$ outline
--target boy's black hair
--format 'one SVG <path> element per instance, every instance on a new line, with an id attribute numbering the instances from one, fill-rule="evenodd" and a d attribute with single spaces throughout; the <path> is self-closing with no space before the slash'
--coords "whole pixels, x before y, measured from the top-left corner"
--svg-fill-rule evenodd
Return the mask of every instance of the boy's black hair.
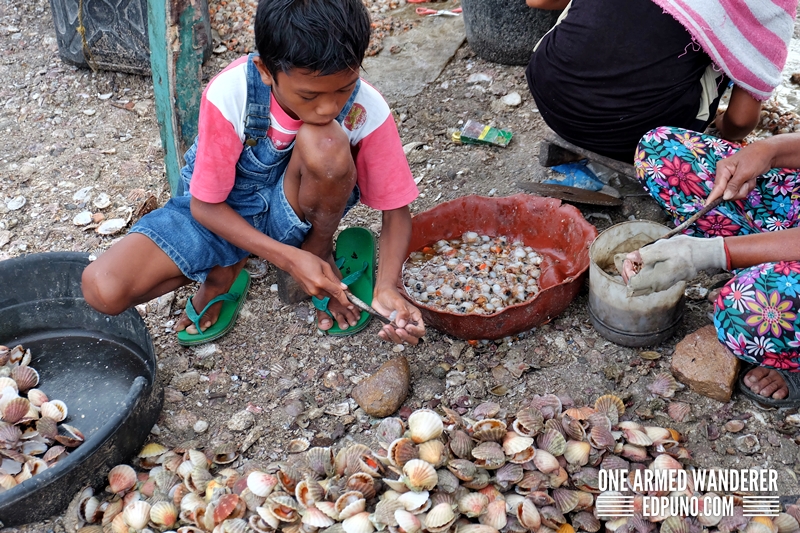
<path id="1" fill-rule="evenodd" d="M 256 47 L 263 62 L 274 78 L 280 72 L 288 73 L 294 67 L 326 75 L 359 68 L 369 43 L 371 27 L 369 13 L 361 0 L 259 0 L 254 27 Z"/>

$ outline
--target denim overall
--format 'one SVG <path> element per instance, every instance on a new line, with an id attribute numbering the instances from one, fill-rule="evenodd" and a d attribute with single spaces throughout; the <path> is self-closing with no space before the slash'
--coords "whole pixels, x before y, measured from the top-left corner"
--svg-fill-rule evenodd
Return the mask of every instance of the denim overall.
<path id="1" fill-rule="evenodd" d="M 311 227 L 309 222 L 300 220 L 285 197 L 283 184 L 284 174 L 289 162 L 294 143 L 282 150 L 277 149 L 267 135 L 270 122 L 269 116 L 271 87 L 263 83 L 251 53 L 247 63 L 247 96 L 244 146 L 236 166 L 236 175 L 234 185 L 226 200 L 227 204 L 259 231 L 284 244 L 300 247 Z M 248 256 L 249 252 L 231 244 L 198 223 L 191 215 L 189 189 L 196 158 L 197 145 L 196 141 L 184 156 L 186 165 L 180 170 L 185 192 L 183 196 L 170 199 L 165 206 L 150 213 L 141 219 L 131 230 L 148 236 L 174 261 L 184 275 L 198 282 L 203 282 L 211 269 L 219 265 L 229 267 Z M 361 86 L 359 79 L 352 94 L 336 120 L 340 125 L 349 112 Z M 348 200 L 345 212 L 358 202 L 359 193 L 357 185 Z"/>

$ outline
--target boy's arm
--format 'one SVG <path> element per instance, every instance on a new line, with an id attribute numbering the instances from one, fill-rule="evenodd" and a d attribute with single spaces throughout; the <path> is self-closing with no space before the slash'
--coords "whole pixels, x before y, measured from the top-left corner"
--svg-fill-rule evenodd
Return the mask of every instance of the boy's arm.
<path id="1" fill-rule="evenodd" d="M 758 124 L 760 119 L 761 103 L 741 88 L 735 85 L 734 86 L 731 93 L 730 102 L 726 110 L 718 116 L 715 121 L 715 126 L 719 131 L 721 137 L 727 140 L 737 142 L 743 140 Z"/>
<path id="2" fill-rule="evenodd" d="M 346 287 L 333 272 L 329 263 L 306 251 L 279 242 L 258 231 L 226 203 L 207 203 L 192 196 L 191 203 L 191 213 L 198 222 L 212 232 L 238 247 L 265 259 L 290 274 L 301 286 L 306 293 L 319 297 L 331 296 L 347 308 L 354 308 L 343 291 Z"/>
<path id="3" fill-rule="evenodd" d="M 424 325 L 420 311 L 401 296 L 397 287 L 411 235 L 411 218 L 408 206 L 392 210 L 383 211 L 380 241 L 380 258 L 374 294 L 373 307 L 379 312 L 388 317 L 396 309 L 397 315 L 394 321 L 399 327 L 395 329 L 388 325 L 384 326 L 379 335 L 382 339 L 398 343 L 407 342 L 415 345 L 425 332 Z"/>

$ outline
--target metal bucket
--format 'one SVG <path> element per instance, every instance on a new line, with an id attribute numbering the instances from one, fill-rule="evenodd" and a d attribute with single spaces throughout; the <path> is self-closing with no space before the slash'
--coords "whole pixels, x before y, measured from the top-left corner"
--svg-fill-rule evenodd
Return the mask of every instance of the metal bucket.
<path id="1" fill-rule="evenodd" d="M 671 337 L 677 329 L 684 312 L 684 294 L 686 283 L 681 282 L 667 290 L 643 296 L 628 297 L 627 288 L 620 275 L 609 274 L 605 269 L 614 270 L 614 254 L 635 251 L 643 244 L 658 238 L 669 231 L 668 227 L 649 221 L 632 221 L 615 225 L 602 232 L 590 247 L 589 302 L 589 314 L 595 329 L 605 338 L 617 344 L 632 347 L 638 347 L 657 344 Z"/>
<path id="2" fill-rule="evenodd" d="M 589 263 L 588 246 L 597 234 L 595 228 L 585 220 L 578 209 L 554 199 L 524 194 L 518 194 L 509 197 L 493 198 L 472 195 L 446 202 L 413 217 L 411 237 L 408 254 L 440 240 L 457 238 L 467 231 L 473 231 L 492 236 L 504 235 L 513 240 L 520 240 L 540 253 L 545 258 L 541 266 L 540 292 L 530 300 L 506 307 L 503 311 L 488 315 L 462 314 L 451 313 L 413 300 L 401 286 L 401 294 L 419 308 L 426 324 L 460 339 L 497 339 L 516 334 L 548 322 L 560 314 L 580 291 Z"/>

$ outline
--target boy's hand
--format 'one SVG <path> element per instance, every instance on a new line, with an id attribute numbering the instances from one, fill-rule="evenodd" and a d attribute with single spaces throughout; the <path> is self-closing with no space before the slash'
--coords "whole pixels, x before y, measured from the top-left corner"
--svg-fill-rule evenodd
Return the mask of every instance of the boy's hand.
<path id="1" fill-rule="evenodd" d="M 355 306 L 349 302 L 344 290 L 348 287 L 341 282 L 329 263 L 311 253 L 294 247 L 288 266 L 285 269 L 300 285 L 307 294 L 320 298 L 328 296 L 337 301 L 347 309 L 354 310 Z"/>
<path id="2" fill-rule="evenodd" d="M 381 339 L 400 344 L 407 342 L 415 346 L 425 333 L 425 328 L 420 311 L 404 299 L 395 288 L 380 289 L 376 287 L 372 304 L 374 309 L 388 318 L 394 310 L 398 312 L 393 322 L 399 327 L 395 328 L 389 325 L 384 325 L 382 330 L 378 334 Z"/>

